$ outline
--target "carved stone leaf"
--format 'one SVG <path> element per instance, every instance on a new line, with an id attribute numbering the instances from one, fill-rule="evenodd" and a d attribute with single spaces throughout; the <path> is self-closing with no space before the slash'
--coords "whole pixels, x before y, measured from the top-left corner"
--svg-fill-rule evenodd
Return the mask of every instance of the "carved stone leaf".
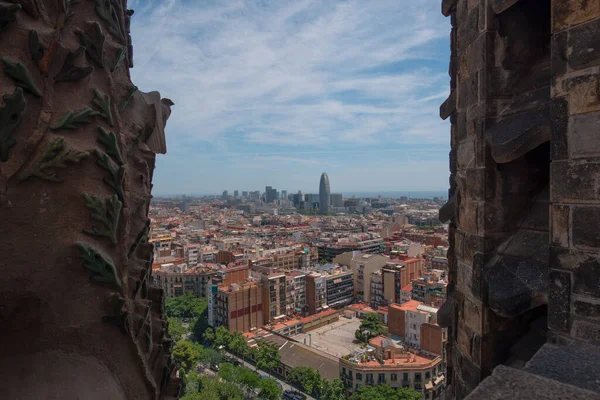
<path id="1" fill-rule="evenodd" d="M 85 47 L 81 46 L 77 50 L 69 52 L 65 59 L 64 63 L 61 70 L 54 78 L 55 81 L 77 81 L 82 79 L 88 76 L 94 71 L 94 67 L 91 65 L 84 67 L 78 67 L 74 65 L 75 60 L 85 51 Z"/>
<path id="2" fill-rule="evenodd" d="M 87 32 L 80 30 L 76 31 L 81 43 L 89 57 L 97 63 L 101 68 L 103 65 L 103 52 L 105 40 L 105 36 L 98 22 L 91 23 L 91 32 Z"/>
<path id="3" fill-rule="evenodd" d="M 113 63 L 110 69 L 111 73 L 112 71 L 113 73 L 120 64 L 126 57 L 127 53 L 126 48 L 122 47 L 119 47 L 116 52 L 115 54 Z"/>
<path id="4" fill-rule="evenodd" d="M 76 129 L 80 125 L 86 124 L 90 122 L 89 118 L 99 114 L 93 110 L 89 107 L 87 107 L 82 110 L 76 113 L 70 111 L 53 126 L 51 126 L 51 130 L 68 129 Z"/>
<path id="5" fill-rule="evenodd" d="M 108 155 L 112 157 L 117 164 L 122 165 L 124 164 L 118 145 L 116 136 L 114 132 L 108 132 L 104 130 L 101 126 L 99 126 L 100 136 L 97 141 L 104 146 Z"/>
<path id="6" fill-rule="evenodd" d="M 62 177 L 57 176 L 54 170 L 59 168 L 63 169 L 67 167 L 67 163 L 75 163 L 89 156 L 89 153 L 72 150 L 65 146 L 63 137 L 57 137 L 49 143 L 39 159 L 32 168 L 23 174 L 19 181 L 24 181 L 34 176 L 47 181 L 60 183 L 64 181 Z"/>
<path id="7" fill-rule="evenodd" d="M 109 95 L 104 94 L 97 89 L 94 89 L 94 99 L 93 101 L 95 105 L 99 107 L 101 111 L 96 113 L 100 115 L 105 118 L 109 126 L 113 127 L 114 123 L 111 108 L 111 101 Z"/>
<path id="8" fill-rule="evenodd" d="M 119 278 L 115 267 L 111 260 L 92 247 L 78 241 L 77 245 L 85 268 L 92 272 L 92 279 L 98 282 L 104 283 L 108 283 L 120 288 L 122 284 Z"/>
<path id="9" fill-rule="evenodd" d="M 123 180 L 124 172 L 124 166 L 120 166 L 115 169 L 112 164 L 110 158 L 107 154 L 96 149 L 95 153 L 98 158 L 97 163 L 99 165 L 109 173 L 109 177 L 106 177 L 102 180 L 113 189 L 119 198 L 120 202 L 124 202 L 124 193 L 122 184 Z"/>
<path id="10" fill-rule="evenodd" d="M 114 4 L 109 0 L 95 0 L 96 5 L 95 9 L 100 18 L 107 22 L 110 32 L 114 35 L 121 39 L 124 39 L 123 31 L 122 30 L 118 12 L 115 8 Z"/>
<path id="11" fill-rule="evenodd" d="M 17 85 L 23 88 L 38 97 L 41 97 L 41 93 L 33 81 L 25 65 L 21 62 L 13 63 L 9 59 L 5 57 L 0 58 L 4 65 L 4 72 L 9 76 L 15 80 Z"/>
<path id="12" fill-rule="evenodd" d="M 84 232 L 96 236 L 108 237 L 113 245 L 117 245 L 117 231 L 121 212 L 122 204 L 116 195 L 105 199 L 101 199 L 95 196 L 91 196 L 85 193 L 83 195 L 87 208 L 92 210 L 91 219 L 101 223 L 104 227 L 103 229 L 99 229 L 93 225 L 91 229 L 84 229 Z"/>
<path id="13" fill-rule="evenodd" d="M 6 31 L 10 25 L 16 21 L 16 12 L 22 8 L 20 4 L 12 4 L 10 5 L 0 5 L 0 32 Z"/>
<path id="14" fill-rule="evenodd" d="M 29 30 L 29 46 L 31 54 L 33 61 L 38 62 L 43 58 L 46 49 L 40 41 L 36 30 Z"/>
<path id="15" fill-rule="evenodd" d="M 10 149 L 16 144 L 16 140 L 12 136 L 13 132 L 19 127 L 22 121 L 26 103 L 22 88 L 16 88 L 12 95 L 6 94 L 2 97 L 6 106 L 0 109 L 0 160 L 4 162 L 8 160 Z"/>

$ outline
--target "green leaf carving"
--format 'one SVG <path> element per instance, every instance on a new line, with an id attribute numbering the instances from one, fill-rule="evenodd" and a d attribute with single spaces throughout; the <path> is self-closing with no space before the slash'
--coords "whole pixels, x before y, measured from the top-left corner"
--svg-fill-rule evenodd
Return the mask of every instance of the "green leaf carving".
<path id="1" fill-rule="evenodd" d="M 146 268 L 142 269 L 140 275 L 140 279 L 136 282 L 136 286 L 131 297 L 135 299 L 137 295 L 141 290 L 142 293 L 142 298 L 146 298 L 148 294 L 148 279 L 150 275 L 149 271 L 151 270 L 152 266 L 151 262 L 147 262 Z"/>
<path id="2" fill-rule="evenodd" d="M 63 6 L 65 14 L 65 21 L 70 17 L 73 15 L 72 9 L 72 5 L 80 2 L 80 0 L 63 0 Z"/>
<path id="3" fill-rule="evenodd" d="M 69 52 L 66 57 L 63 65 L 60 72 L 53 79 L 58 82 L 63 81 L 77 81 L 82 79 L 86 77 L 94 71 L 94 67 L 91 65 L 84 67 L 78 67 L 74 65 L 75 60 L 85 51 L 85 47 L 81 46 L 76 50 Z"/>
<path id="4" fill-rule="evenodd" d="M 103 316 L 102 319 L 104 322 L 111 323 L 119 327 L 124 334 L 127 334 L 129 331 L 129 315 L 128 310 L 124 309 L 125 303 L 125 299 L 121 296 L 119 294 L 113 293 L 110 300 L 113 308 L 113 315 L 109 316 Z"/>
<path id="5" fill-rule="evenodd" d="M 148 125 L 146 125 L 141 133 L 135 138 L 130 147 L 127 153 L 127 157 L 128 159 L 132 157 L 140 142 L 145 142 L 149 138 L 153 131 L 152 127 Z"/>
<path id="6" fill-rule="evenodd" d="M 97 141 L 106 148 L 106 153 L 113 158 L 113 159 L 117 164 L 122 165 L 124 164 L 119 148 L 117 141 L 116 136 L 114 132 L 107 132 L 103 127 L 99 126 L 100 136 Z"/>
<path id="7" fill-rule="evenodd" d="M 76 31 L 81 43 L 85 48 L 86 53 L 101 67 L 103 66 L 103 51 L 105 40 L 105 36 L 102 31 L 100 24 L 97 22 L 91 23 L 93 32 L 91 35 L 81 30 Z"/>
<path id="8" fill-rule="evenodd" d="M 124 166 L 119 166 L 116 170 L 113 166 L 109 156 L 107 154 L 96 149 L 95 153 L 98 158 L 97 163 L 109 173 L 109 177 L 106 177 L 102 180 L 113 189 L 121 202 L 124 202 L 124 194 L 122 184 L 124 173 Z"/>
<path id="9" fill-rule="evenodd" d="M 33 176 L 52 182 L 64 182 L 62 178 L 56 175 L 55 169 L 66 168 L 68 162 L 75 163 L 89 156 L 89 153 L 72 150 L 65 146 L 63 137 L 57 137 L 49 142 L 39 159 L 32 168 L 23 174 L 19 181 L 24 181 Z"/>
<path id="10" fill-rule="evenodd" d="M 43 57 L 44 53 L 46 49 L 45 48 L 40 41 L 36 30 L 29 30 L 29 46 L 31 54 L 32 60 L 36 62 L 40 61 Z"/>
<path id="11" fill-rule="evenodd" d="M 91 107 L 87 107 L 76 113 L 70 111 L 53 126 L 49 129 L 55 130 L 64 129 L 76 129 L 80 125 L 86 124 L 90 122 L 89 118 L 99 114 L 95 111 L 90 108 Z"/>
<path id="12" fill-rule="evenodd" d="M 135 86 L 131 86 L 129 90 L 127 95 L 123 101 L 120 106 L 120 112 L 124 112 L 124 111 L 130 102 L 132 100 L 133 96 L 138 89 L 137 86 L 133 85 Z"/>
<path id="13" fill-rule="evenodd" d="M 148 301 L 144 314 L 144 315 L 137 328 L 135 333 L 135 337 L 138 338 L 142 330 L 148 323 L 150 312 L 152 306 L 152 302 Z"/>
<path id="14" fill-rule="evenodd" d="M 41 97 L 41 93 L 34 83 L 25 65 L 21 62 L 16 63 L 12 63 L 9 59 L 5 57 L 0 57 L 4 65 L 4 72 L 9 76 L 15 80 L 17 85 L 23 88 L 38 97 Z"/>
<path id="15" fill-rule="evenodd" d="M 96 5 L 95 9 L 100 18 L 107 22 L 110 32 L 114 35 L 124 40 L 124 35 L 121 26 L 119 15 L 113 4 L 110 0 L 95 0 Z"/>
<path id="16" fill-rule="evenodd" d="M 150 219 L 147 219 L 145 224 L 143 228 L 138 234 L 128 253 L 128 255 L 130 258 L 140 243 L 146 242 L 147 240 L 147 236 L 149 232 L 150 228 Z"/>
<path id="17" fill-rule="evenodd" d="M 102 110 L 96 113 L 100 115 L 105 118 L 109 126 L 113 127 L 114 125 L 111 109 L 111 103 L 109 95 L 105 95 L 97 89 L 94 89 L 94 101 L 93 99 L 94 104 L 98 106 Z"/>
<path id="18" fill-rule="evenodd" d="M 125 58 L 127 53 L 126 48 L 122 47 L 121 47 L 117 49 L 113 63 L 110 70 L 113 73 L 116 69 Z"/>
<path id="19" fill-rule="evenodd" d="M 80 251 L 80 256 L 84 263 L 83 267 L 92 272 L 92 279 L 98 282 L 109 283 L 119 288 L 121 287 L 121 282 L 119 278 L 115 267 L 111 260 L 95 249 L 79 241 L 77 245 Z"/>
<path id="20" fill-rule="evenodd" d="M 4 162 L 8 160 L 10 149 L 16 145 L 16 141 L 12 136 L 13 132 L 19 127 L 22 121 L 25 108 L 25 97 L 21 88 L 16 88 L 12 94 L 5 94 L 3 98 L 5 105 L 4 107 L 0 109 L 0 160 Z"/>
<path id="21" fill-rule="evenodd" d="M 12 4 L 10 5 L 0 5 L 0 32 L 6 31 L 10 25 L 16 21 L 16 12 L 22 8 L 20 4 Z"/>
<path id="22" fill-rule="evenodd" d="M 104 200 L 95 196 L 91 196 L 85 193 L 82 194 L 88 209 L 92 210 L 91 217 L 92 220 L 100 222 L 104 227 L 103 229 L 99 229 L 93 225 L 91 229 L 84 229 L 84 233 L 96 236 L 108 237 L 113 245 L 117 245 L 117 233 L 122 205 L 116 194 Z"/>

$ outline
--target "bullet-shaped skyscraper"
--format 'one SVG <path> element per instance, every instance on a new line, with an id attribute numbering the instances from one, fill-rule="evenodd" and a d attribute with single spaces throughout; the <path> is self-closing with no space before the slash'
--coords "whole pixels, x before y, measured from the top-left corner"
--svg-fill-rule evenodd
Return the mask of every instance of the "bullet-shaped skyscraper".
<path id="1" fill-rule="evenodd" d="M 319 192 L 319 199 L 320 203 L 319 206 L 321 214 L 327 214 L 330 210 L 330 185 L 328 175 L 324 172 L 323 172 L 320 179 Z"/>

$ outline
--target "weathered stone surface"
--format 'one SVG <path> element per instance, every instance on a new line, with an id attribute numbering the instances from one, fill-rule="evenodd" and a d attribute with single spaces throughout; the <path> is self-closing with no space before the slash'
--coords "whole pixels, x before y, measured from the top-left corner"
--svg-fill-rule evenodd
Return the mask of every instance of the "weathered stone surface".
<path id="1" fill-rule="evenodd" d="M 545 109 L 541 109 L 522 113 L 501 119 L 494 125 L 487 130 L 487 138 L 492 149 L 492 155 L 498 164 L 512 161 L 522 156 L 535 148 L 541 144 L 550 140 L 552 133 L 549 111 Z"/>
<path id="2" fill-rule="evenodd" d="M 599 138 L 600 126 L 600 112 L 589 113 L 574 115 L 571 119 L 568 144 L 569 152 L 572 158 L 589 157 L 596 157 L 600 156 L 600 142 Z"/>
<path id="3" fill-rule="evenodd" d="M 549 328 L 564 331 L 568 331 L 569 325 L 571 282 L 571 273 L 563 271 L 551 270 L 549 274 L 548 283 L 549 283 L 548 302 L 548 324 Z"/>
<path id="4" fill-rule="evenodd" d="M 590 68 L 561 76 L 556 79 L 553 85 L 552 94 L 555 97 L 569 96 L 569 115 L 600 111 L 600 69 L 596 66 Z"/>
<path id="5" fill-rule="evenodd" d="M 570 209 L 568 206 L 558 205 L 552 205 L 552 222 L 551 231 L 552 243 L 557 246 L 568 248 L 569 246 L 569 217 Z"/>
<path id="6" fill-rule="evenodd" d="M 568 110 L 568 101 L 564 98 L 558 98 L 553 100 L 550 107 L 551 111 L 552 129 L 551 152 L 551 160 L 557 160 L 566 159 L 568 156 L 568 142 L 567 137 L 569 117 Z"/>
<path id="7" fill-rule="evenodd" d="M 511 7 L 519 1 L 520 0 L 490 0 L 490 4 L 494 12 L 498 14 L 502 12 Z"/>
<path id="8" fill-rule="evenodd" d="M 600 60 L 600 19 L 575 27 L 569 31 L 568 47 L 570 51 L 568 61 L 569 66 L 574 69 L 579 69 L 584 68 L 590 65 L 597 64 Z M 600 4 L 599 2 L 595 1 L 596 4 Z"/>
<path id="9" fill-rule="evenodd" d="M 555 76 L 566 72 L 567 62 L 567 32 L 561 32 L 552 36 L 551 43 L 551 70 L 553 75 Z"/>
<path id="10" fill-rule="evenodd" d="M 588 207 L 576 206 L 573 210 L 573 224 L 572 228 L 573 232 L 573 243 L 576 247 L 587 248 L 600 248 L 600 229 L 597 228 L 600 226 L 600 207 Z"/>
<path id="11" fill-rule="evenodd" d="M 456 114 L 456 129 L 455 134 L 456 138 L 455 142 L 457 143 L 461 141 L 466 138 L 467 134 L 467 112 L 465 111 L 461 111 Z"/>
<path id="12" fill-rule="evenodd" d="M 462 169 L 471 168 L 475 166 L 475 138 L 463 142 L 458 145 L 457 152 L 457 162 L 458 168 Z"/>
<path id="13" fill-rule="evenodd" d="M 455 218 L 456 212 L 456 198 L 454 195 L 446 204 L 440 208 L 439 213 L 439 218 L 440 222 L 445 223 L 451 219 Z"/>
<path id="14" fill-rule="evenodd" d="M 547 263 L 549 255 L 549 236 L 547 232 L 543 232 L 524 229 L 519 229 L 508 242 L 506 246 L 507 247 L 501 246 L 499 251 L 503 254 L 521 258 L 526 260 L 530 260 L 542 263 Z"/>
<path id="15" fill-rule="evenodd" d="M 573 302 L 573 309 L 575 315 L 589 319 L 600 321 L 600 299 L 587 298 L 584 300 L 581 298 L 576 298 Z"/>
<path id="16" fill-rule="evenodd" d="M 600 163 L 595 163 L 562 162 L 552 162 L 551 167 L 551 196 L 553 202 L 570 202 L 577 203 L 583 201 L 597 200 L 600 199 L 600 183 L 597 178 L 600 173 Z"/>
<path id="17" fill-rule="evenodd" d="M 590 400 L 597 399 L 597 393 L 574 386 L 562 383 L 533 374 L 501 365 L 494 369 L 493 374 L 484 380 L 465 400 L 507 400 L 505 399 L 518 400 L 542 399 L 551 400 L 562 400 L 567 399 Z"/>
<path id="18" fill-rule="evenodd" d="M 442 14 L 447 17 L 448 16 L 455 10 L 455 5 L 456 7 L 457 0 L 442 0 L 442 4 L 441 6 L 442 10 Z"/>
<path id="19" fill-rule="evenodd" d="M 588 390 L 600 393 L 600 382 L 598 378 L 596 367 L 597 363 L 600 358 L 600 352 L 597 347 L 585 344 L 580 344 L 564 346 L 560 346 L 552 344 L 545 344 L 526 365 L 524 370 L 529 373 Z"/>
<path id="20" fill-rule="evenodd" d="M 553 32 L 557 32 L 572 26 L 597 18 L 600 14 L 600 4 L 598 1 L 590 0 L 552 0 L 553 12 Z"/>
<path id="21" fill-rule="evenodd" d="M 478 138 L 482 136 L 483 130 L 483 121 L 485 117 L 484 107 L 482 103 L 478 103 L 480 104 L 474 105 L 467 110 L 466 121 L 466 134 L 469 136 L 474 136 Z"/>
<path id="22" fill-rule="evenodd" d="M 546 264 L 502 255 L 486 265 L 484 273 L 489 292 L 488 299 L 490 306 L 497 314 L 508 317 L 515 316 L 546 303 L 547 299 L 548 281 Z"/>
<path id="23" fill-rule="evenodd" d="M 558 268 L 573 271 L 573 293 L 585 295 L 590 295 L 596 297 L 600 297 L 600 256 L 595 251 L 591 252 L 563 249 L 552 246 L 550 250 L 550 264 L 552 268 Z"/>
<path id="24" fill-rule="evenodd" d="M 479 99 L 478 95 L 479 85 L 479 73 L 475 73 L 463 78 L 459 80 L 458 99 L 458 106 L 460 110 L 476 103 Z"/>
<path id="25" fill-rule="evenodd" d="M 456 373 L 460 376 L 462 381 L 470 388 L 475 388 L 481 379 L 481 369 L 474 364 L 469 358 L 462 353 L 455 347 L 452 354 L 453 358 L 452 362 L 452 366 Z"/>
<path id="26" fill-rule="evenodd" d="M 459 19 L 460 23 L 458 29 L 458 51 L 464 51 L 468 45 L 470 45 L 479 35 L 479 11 L 477 6 L 472 9 L 467 11 L 468 14 L 465 20 Z"/>
<path id="27" fill-rule="evenodd" d="M 594 323 L 581 320 L 575 320 L 571 332 L 571 336 L 577 339 L 579 339 L 595 345 L 600 345 L 600 323 Z"/>

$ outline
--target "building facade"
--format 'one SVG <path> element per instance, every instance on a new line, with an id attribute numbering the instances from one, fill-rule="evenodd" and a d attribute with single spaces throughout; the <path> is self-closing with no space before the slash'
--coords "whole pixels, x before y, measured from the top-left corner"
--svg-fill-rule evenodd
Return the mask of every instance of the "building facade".
<path id="1" fill-rule="evenodd" d="M 321 214 L 327 214 L 330 210 L 330 184 L 328 176 L 325 172 L 323 172 L 320 179 L 319 190 L 319 209 Z"/>
<path id="2" fill-rule="evenodd" d="M 248 281 L 247 282 L 237 283 L 227 286 L 222 285 L 218 287 L 215 299 L 216 308 L 215 319 L 215 326 L 224 326 L 231 332 L 238 332 L 242 333 L 249 332 L 263 326 L 263 310 L 262 291 L 261 284 L 256 282 Z"/>

